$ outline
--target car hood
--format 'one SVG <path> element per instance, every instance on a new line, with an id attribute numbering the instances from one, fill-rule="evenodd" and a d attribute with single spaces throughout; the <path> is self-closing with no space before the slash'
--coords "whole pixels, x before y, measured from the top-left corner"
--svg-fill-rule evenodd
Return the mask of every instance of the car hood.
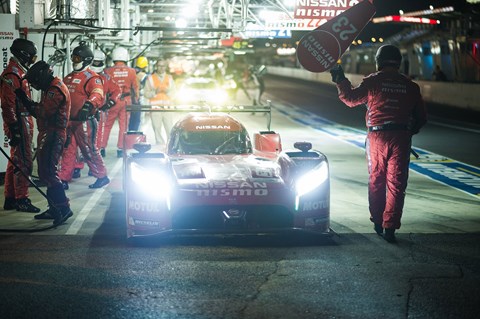
<path id="1" fill-rule="evenodd" d="M 171 158 L 172 166 L 178 182 L 183 183 L 228 182 L 234 183 L 251 182 L 283 183 L 281 167 L 275 159 L 268 159 L 252 155 L 225 155 L 219 156 L 207 155 L 205 156 L 186 157 L 186 156 Z"/>

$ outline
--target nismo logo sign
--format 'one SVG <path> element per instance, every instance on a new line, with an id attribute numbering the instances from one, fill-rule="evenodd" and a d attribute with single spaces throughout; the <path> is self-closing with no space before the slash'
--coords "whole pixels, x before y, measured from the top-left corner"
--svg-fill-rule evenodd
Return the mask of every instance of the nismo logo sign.
<path id="1" fill-rule="evenodd" d="M 196 191 L 197 196 L 264 196 L 268 195 L 267 183 L 263 182 L 230 181 L 224 182 L 217 182 L 205 183 L 196 185 L 197 190 Z"/>

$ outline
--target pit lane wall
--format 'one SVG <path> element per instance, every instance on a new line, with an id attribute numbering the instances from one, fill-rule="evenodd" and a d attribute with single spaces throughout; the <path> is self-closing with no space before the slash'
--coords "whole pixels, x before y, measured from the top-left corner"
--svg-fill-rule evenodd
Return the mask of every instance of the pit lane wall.
<path id="1" fill-rule="evenodd" d="M 474 111 L 480 113 L 480 84 L 474 83 L 433 82 L 431 81 L 414 81 L 420 86 L 423 97 L 426 102 L 450 106 Z M 298 78 L 304 80 L 334 85 L 331 80 L 331 76 L 329 72 L 319 73 L 313 73 L 304 69 L 273 66 L 268 66 L 267 69 L 268 74 L 292 78 Z M 351 81 L 354 86 L 358 85 L 362 80 L 364 76 L 356 74 L 346 74 L 346 77 Z"/>

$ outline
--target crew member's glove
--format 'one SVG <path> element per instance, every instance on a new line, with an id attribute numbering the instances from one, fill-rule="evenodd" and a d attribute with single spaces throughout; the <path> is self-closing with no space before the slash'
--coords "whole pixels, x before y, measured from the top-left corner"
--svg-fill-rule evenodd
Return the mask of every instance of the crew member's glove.
<path id="1" fill-rule="evenodd" d="M 87 100 L 80 110 L 77 116 L 77 120 L 80 121 L 86 121 L 91 115 L 91 113 L 94 107 L 92 103 L 88 101 Z"/>
<path id="2" fill-rule="evenodd" d="M 18 124 L 12 124 L 14 125 L 9 125 L 9 130 L 10 134 L 9 145 L 12 147 L 18 146 L 21 142 L 21 130 Z"/>
<path id="3" fill-rule="evenodd" d="M 337 65 L 331 68 L 330 71 L 332 77 L 332 81 L 337 84 L 346 79 L 343 69 L 340 64 L 337 64 Z"/>
<path id="4" fill-rule="evenodd" d="M 412 135 L 418 134 L 420 129 L 419 128 L 415 119 L 411 118 L 407 126 L 410 131 L 411 131 Z"/>
<path id="5" fill-rule="evenodd" d="M 99 109 L 102 111 L 106 111 L 114 106 L 117 103 L 114 100 L 110 99 L 108 99 L 106 103 Z"/>
<path id="6" fill-rule="evenodd" d="M 26 107 L 29 112 L 31 112 L 33 109 L 35 105 L 35 102 L 29 98 L 25 92 L 21 88 L 18 88 L 15 90 L 15 94 L 18 100 L 20 100 L 22 104 Z"/>

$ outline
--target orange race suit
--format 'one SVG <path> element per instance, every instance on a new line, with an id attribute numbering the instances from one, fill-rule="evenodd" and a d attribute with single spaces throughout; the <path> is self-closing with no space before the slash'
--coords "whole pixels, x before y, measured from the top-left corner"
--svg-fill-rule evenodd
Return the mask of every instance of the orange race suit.
<path id="1" fill-rule="evenodd" d="M 145 85 L 145 97 L 149 99 L 149 103 L 154 107 L 155 105 L 160 106 L 167 106 L 172 105 L 172 100 L 171 96 L 174 94 L 175 84 L 173 78 L 170 74 L 164 73 L 160 74 L 154 73 L 149 76 Z M 166 145 L 173 123 L 172 115 L 167 112 L 152 112 L 150 115 L 155 136 L 156 144 Z M 163 137 L 165 133 L 166 138 Z"/>

